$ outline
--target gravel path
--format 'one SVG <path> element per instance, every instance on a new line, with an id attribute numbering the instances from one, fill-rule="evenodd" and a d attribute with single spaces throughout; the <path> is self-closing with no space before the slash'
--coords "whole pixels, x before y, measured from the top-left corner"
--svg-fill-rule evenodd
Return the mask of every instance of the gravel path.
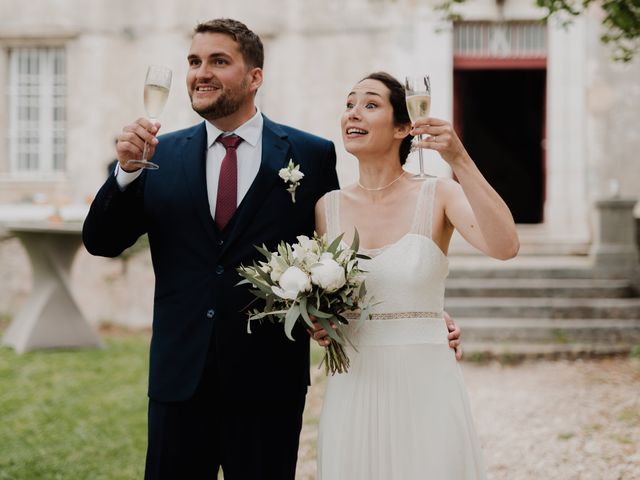
<path id="1" fill-rule="evenodd" d="M 619 359 L 584 361 L 550 361 L 530 362 L 515 366 L 492 364 L 481 365 L 468 362 L 462 364 L 477 427 L 491 480 L 640 480 L 640 359 Z M 298 480 L 315 480 L 315 439 L 324 383 L 321 373 L 316 371 L 314 385 L 310 390 L 301 441 Z"/>

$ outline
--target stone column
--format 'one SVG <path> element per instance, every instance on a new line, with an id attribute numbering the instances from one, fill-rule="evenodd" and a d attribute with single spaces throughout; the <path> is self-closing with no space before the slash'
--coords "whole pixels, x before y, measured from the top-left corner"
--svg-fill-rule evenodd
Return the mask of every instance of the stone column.
<path id="1" fill-rule="evenodd" d="M 637 268 L 639 257 L 635 230 L 636 226 L 633 210 L 636 203 L 635 199 L 615 197 L 595 201 L 596 215 L 594 239 L 590 253 L 597 268 L 608 269 L 617 269 L 632 270 Z"/>

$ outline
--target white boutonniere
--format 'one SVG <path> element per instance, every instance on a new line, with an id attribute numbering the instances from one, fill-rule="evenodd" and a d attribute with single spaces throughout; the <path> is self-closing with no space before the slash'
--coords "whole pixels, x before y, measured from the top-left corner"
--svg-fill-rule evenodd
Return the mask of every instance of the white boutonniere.
<path id="1" fill-rule="evenodd" d="M 304 175 L 300 170 L 300 166 L 295 164 L 290 158 L 288 166 L 279 170 L 279 176 L 288 186 L 287 191 L 291 194 L 292 202 L 295 203 L 295 193 Z"/>

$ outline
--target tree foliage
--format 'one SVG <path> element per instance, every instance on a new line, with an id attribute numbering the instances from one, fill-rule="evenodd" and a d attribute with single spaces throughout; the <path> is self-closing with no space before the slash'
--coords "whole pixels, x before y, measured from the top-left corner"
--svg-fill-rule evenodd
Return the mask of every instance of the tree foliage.
<path id="1" fill-rule="evenodd" d="M 537 5 L 547 10 L 546 19 L 557 13 L 565 12 L 572 17 L 579 16 L 593 4 L 599 4 L 604 13 L 602 22 L 605 31 L 600 38 L 603 43 L 611 45 L 613 52 L 613 57 L 615 61 L 629 62 L 640 49 L 640 0 L 582 0 L 578 2 L 563 0 L 536 0 Z"/>
<path id="2" fill-rule="evenodd" d="M 612 47 L 612 57 L 615 61 L 628 62 L 640 51 L 640 0 L 535 0 L 536 5 L 546 10 L 544 21 L 557 14 L 563 14 L 567 18 L 562 22 L 566 25 L 571 23 L 572 19 L 584 13 L 592 4 L 599 5 L 604 13 L 602 24 L 605 32 L 601 35 L 601 41 Z M 461 16 L 453 12 L 453 6 L 463 3 L 467 0 L 443 0 L 435 9 L 443 13 L 446 19 L 454 21 L 461 20 Z"/>

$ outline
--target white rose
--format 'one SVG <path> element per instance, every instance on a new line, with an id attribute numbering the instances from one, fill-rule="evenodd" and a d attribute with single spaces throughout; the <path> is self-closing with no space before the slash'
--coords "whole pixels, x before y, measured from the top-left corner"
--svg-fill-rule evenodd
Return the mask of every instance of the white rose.
<path id="1" fill-rule="evenodd" d="M 280 287 L 273 286 L 272 291 L 281 298 L 295 300 L 300 292 L 311 290 L 311 281 L 308 275 L 298 267 L 292 266 L 284 271 L 279 280 Z"/>
<path id="2" fill-rule="evenodd" d="M 300 181 L 304 176 L 304 173 L 297 169 L 295 169 L 291 171 L 289 177 L 290 181 L 295 183 Z"/>
<path id="3" fill-rule="evenodd" d="M 294 259 L 308 267 L 314 264 L 319 260 L 319 256 L 316 252 L 317 248 L 317 243 L 306 236 L 298 236 L 297 238 L 298 242 L 292 246 L 293 254 Z"/>
<path id="4" fill-rule="evenodd" d="M 311 267 L 311 281 L 328 292 L 333 292 L 344 286 L 346 280 L 344 270 L 333 258 L 331 254 L 324 253 L 318 263 Z"/>
<path id="5" fill-rule="evenodd" d="M 300 235 L 296 237 L 297 240 L 299 245 L 303 248 L 307 250 L 313 250 L 316 244 L 314 240 L 310 239 L 308 236 L 304 235 Z"/>
<path id="6" fill-rule="evenodd" d="M 285 182 L 289 182 L 291 178 L 291 173 L 289 169 L 287 168 L 283 168 L 279 170 L 279 177 L 283 179 Z"/>

